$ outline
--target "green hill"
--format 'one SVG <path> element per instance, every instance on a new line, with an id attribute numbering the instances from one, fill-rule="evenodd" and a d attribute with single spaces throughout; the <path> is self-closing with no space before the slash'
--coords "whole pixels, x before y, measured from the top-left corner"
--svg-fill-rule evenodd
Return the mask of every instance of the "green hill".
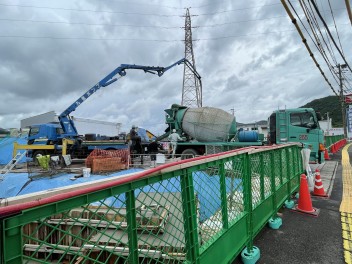
<path id="1" fill-rule="evenodd" d="M 300 107 L 303 108 L 313 108 L 316 112 L 320 112 L 324 120 L 328 119 L 326 113 L 329 113 L 329 117 L 332 118 L 332 126 L 335 127 L 342 127 L 342 122 L 341 105 L 338 96 L 329 96 L 320 99 L 316 99 L 310 102 L 303 106 Z"/>

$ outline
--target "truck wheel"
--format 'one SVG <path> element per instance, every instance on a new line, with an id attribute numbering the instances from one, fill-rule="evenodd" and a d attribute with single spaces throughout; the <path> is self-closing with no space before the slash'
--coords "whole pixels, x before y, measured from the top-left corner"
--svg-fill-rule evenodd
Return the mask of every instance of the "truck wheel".
<path id="1" fill-rule="evenodd" d="M 186 159 L 193 158 L 198 155 L 199 155 L 197 151 L 193 149 L 185 149 L 181 154 L 181 158 L 182 160 Z"/>

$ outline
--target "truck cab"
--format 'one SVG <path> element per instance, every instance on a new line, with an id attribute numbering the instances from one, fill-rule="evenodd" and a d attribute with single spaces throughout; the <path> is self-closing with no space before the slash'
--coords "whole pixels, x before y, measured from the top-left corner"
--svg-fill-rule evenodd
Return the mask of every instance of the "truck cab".
<path id="1" fill-rule="evenodd" d="M 310 160 L 313 162 L 322 162 L 322 151 L 324 148 L 324 135 L 322 130 L 319 125 L 320 115 L 315 112 L 313 108 L 297 108 L 295 109 L 287 109 L 274 111 L 269 118 L 269 140 L 271 144 L 284 144 L 290 142 L 297 142 L 301 143 L 303 147 L 307 147 L 311 148 L 311 156 Z"/>
<path id="2" fill-rule="evenodd" d="M 50 123 L 46 123 L 48 124 L 40 124 L 31 126 L 28 137 L 28 144 L 39 144 L 48 145 L 57 144 L 61 144 L 62 138 L 63 130 L 60 125 L 61 124 Z"/>

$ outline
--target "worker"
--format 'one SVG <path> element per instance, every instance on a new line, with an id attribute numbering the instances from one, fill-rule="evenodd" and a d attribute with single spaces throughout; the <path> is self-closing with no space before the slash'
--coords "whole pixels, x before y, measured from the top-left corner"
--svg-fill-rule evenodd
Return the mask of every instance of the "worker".
<path id="1" fill-rule="evenodd" d="M 182 139 L 176 131 L 176 129 L 173 129 L 171 134 L 168 137 L 168 138 L 170 141 L 172 149 L 172 157 L 173 159 L 176 151 L 177 145 L 178 140 L 179 141 L 183 141 Z"/>
<path id="2" fill-rule="evenodd" d="M 159 149 L 159 145 L 155 138 L 154 138 L 152 142 L 148 145 L 147 150 L 148 148 L 148 152 L 150 156 L 151 162 L 151 167 L 155 167 L 156 159 L 156 154 L 157 154 Z"/>
<path id="3" fill-rule="evenodd" d="M 142 137 L 138 136 L 137 129 L 138 128 L 134 125 L 133 124 L 129 134 L 129 139 L 128 143 L 130 148 L 131 159 L 131 163 L 133 163 L 133 158 L 136 158 L 138 154 L 141 154 L 143 153 L 143 149 L 141 143 L 141 138 Z M 143 156 L 141 155 L 141 163 L 143 163 Z"/>
<path id="4" fill-rule="evenodd" d="M 132 153 L 132 149 L 133 150 L 136 143 L 136 140 L 138 136 L 136 126 L 134 125 L 133 124 L 129 134 L 129 139 L 128 143 L 130 147 Z"/>

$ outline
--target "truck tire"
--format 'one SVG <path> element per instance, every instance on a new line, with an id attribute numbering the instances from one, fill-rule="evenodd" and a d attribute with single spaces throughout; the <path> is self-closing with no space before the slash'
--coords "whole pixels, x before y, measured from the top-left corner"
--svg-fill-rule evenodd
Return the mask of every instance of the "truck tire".
<path id="1" fill-rule="evenodd" d="M 190 148 L 191 149 L 185 149 L 181 154 L 181 158 L 182 160 L 186 159 L 193 158 L 198 155 L 200 154 L 195 150 Z"/>

